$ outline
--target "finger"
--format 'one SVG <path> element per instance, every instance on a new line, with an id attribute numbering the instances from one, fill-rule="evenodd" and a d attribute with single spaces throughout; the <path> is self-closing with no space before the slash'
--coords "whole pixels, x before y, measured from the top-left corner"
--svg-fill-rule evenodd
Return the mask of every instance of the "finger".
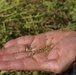
<path id="1" fill-rule="evenodd" d="M 35 50 L 37 50 L 44 47 L 46 44 L 46 39 L 45 34 L 38 34 L 40 35 L 36 35 L 31 45 L 31 47 L 33 48 L 33 52 Z"/>
<path id="2" fill-rule="evenodd" d="M 12 54 L 8 55 L 4 55 L 0 56 L 0 61 L 11 61 L 19 59 L 28 57 L 30 54 L 29 52 L 22 52 L 20 53 Z"/>
<path id="3" fill-rule="evenodd" d="M 4 55 L 16 53 L 20 52 L 25 51 L 26 47 L 25 45 L 15 45 L 10 47 L 9 47 L 5 49 L 0 50 L 0 55 Z"/>
<path id="4" fill-rule="evenodd" d="M 48 38 L 53 38 L 52 43 L 57 43 L 58 42 L 66 36 L 70 34 L 72 32 L 62 31 L 51 31 L 53 32 L 49 32 L 45 33 L 46 39 L 47 37 L 48 41 L 49 44 L 49 41 L 51 42 L 51 40 L 49 40 L 50 39 Z M 4 46 L 6 48 L 13 45 L 18 44 L 28 44 L 32 43 L 32 42 L 34 38 L 34 36 L 22 36 L 24 37 L 19 37 L 19 38 L 8 41 Z"/>
<path id="5" fill-rule="evenodd" d="M 8 41 L 4 46 L 5 48 L 15 45 L 19 44 L 17 45 L 21 44 L 26 45 L 24 44 L 29 44 L 30 45 L 34 39 L 34 36 L 22 36 L 24 37 L 19 37 L 19 38 Z"/>
<path id="6" fill-rule="evenodd" d="M 34 58 L 28 58 L 26 59 L 20 59 L 18 60 L 5 62 L 4 60 L 4 62 L 0 62 L 0 70 L 39 70 L 40 69 L 40 65 L 38 64 Z"/>

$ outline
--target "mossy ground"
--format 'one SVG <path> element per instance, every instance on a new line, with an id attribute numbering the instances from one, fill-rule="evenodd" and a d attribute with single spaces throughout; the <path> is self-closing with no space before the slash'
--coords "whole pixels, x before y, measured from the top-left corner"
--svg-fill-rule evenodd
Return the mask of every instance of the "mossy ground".
<path id="1" fill-rule="evenodd" d="M 58 30 L 76 30 L 76 0 L 0 0 L 0 48 L 2 48 L 4 43 L 5 43 L 10 40 L 21 36 L 28 35 L 34 35 L 45 32 L 49 31 Z M 0 71 L 0 75 L 36 75 L 36 71 Z M 41 72 L 40 71 L 38 75 L 54 75 L 53 73 Z"/>

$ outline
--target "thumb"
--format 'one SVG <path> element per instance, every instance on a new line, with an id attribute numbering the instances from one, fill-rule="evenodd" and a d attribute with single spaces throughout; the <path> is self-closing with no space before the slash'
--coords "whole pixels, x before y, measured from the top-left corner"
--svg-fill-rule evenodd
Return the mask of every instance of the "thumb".
<path id="1" fill-rule="evenodd" d="M 48 60 L 46 62 L 42 63 L 42 65 L 41 66 L 44 71 L 48 71 L 56 73 L 59 73 L 60 72 L 58 64 L 58 61 L 55 59 L 52 59 Z"/>

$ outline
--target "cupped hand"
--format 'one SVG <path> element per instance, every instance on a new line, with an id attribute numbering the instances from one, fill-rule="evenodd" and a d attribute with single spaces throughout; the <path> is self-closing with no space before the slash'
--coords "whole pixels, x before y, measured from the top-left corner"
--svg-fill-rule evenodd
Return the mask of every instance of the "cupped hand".
<path id="1" fill-rule="evenodd" d="M 59 73 L 67 69 L 76 59 L 76 32 L 74 31 L 51 31 L 53 32 L 48 32 L 44 33 L 34 36 L 23 36 L 16 39 L 11 40 L 9 41 L 4 45 L 5 49 L 1 49 L 0 52 L 0 70 L 39 70 L 48 71 L 52 72 Z M 31 54 L 29 53 L 31 52 L 27 51 L 26 50 L 27 45 L 29 45 L 32 51 L 32 52 L 44 47 L 45 46 L 51 44 L 52 44 L 53 42 L 54 46 L 50 52 L 42 52 L 29 57 L 27 57 Z"/>

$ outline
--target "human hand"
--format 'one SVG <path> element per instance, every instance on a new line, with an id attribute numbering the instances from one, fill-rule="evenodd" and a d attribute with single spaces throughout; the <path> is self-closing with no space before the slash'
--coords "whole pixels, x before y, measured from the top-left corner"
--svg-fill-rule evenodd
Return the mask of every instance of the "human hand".
<path id="1" fill-rule="evenodd" d="M 12 40 L 8 42 L 4 45 L 5 49 L 1 50 L 0 51 L 0 69 L 3 70 L 13 70 L 11 69 L 16 70 L 41 70 L 48 71 L 52 72 L 59 73 L 63 71 L 69 67 L 76 59 L 76 32 L 70 31 L 66 32 L 68 31 L 52 31 L 54 32 L 49 32 L 34 36 L 25 36 Z M 35 51 L 45 46 L 46 45 L 52 44 L 50 43 L 53 43 L 55 45 L 49 53 L 44 51 L 44 52 L 36 54 L 28 58 L 27 57 L 29 56 L 30 52 L 26 52 L 25 49 L 26 49 L 26 45 L 30 45 L 30 46 L 32 49 L 32 51 Z"/>

